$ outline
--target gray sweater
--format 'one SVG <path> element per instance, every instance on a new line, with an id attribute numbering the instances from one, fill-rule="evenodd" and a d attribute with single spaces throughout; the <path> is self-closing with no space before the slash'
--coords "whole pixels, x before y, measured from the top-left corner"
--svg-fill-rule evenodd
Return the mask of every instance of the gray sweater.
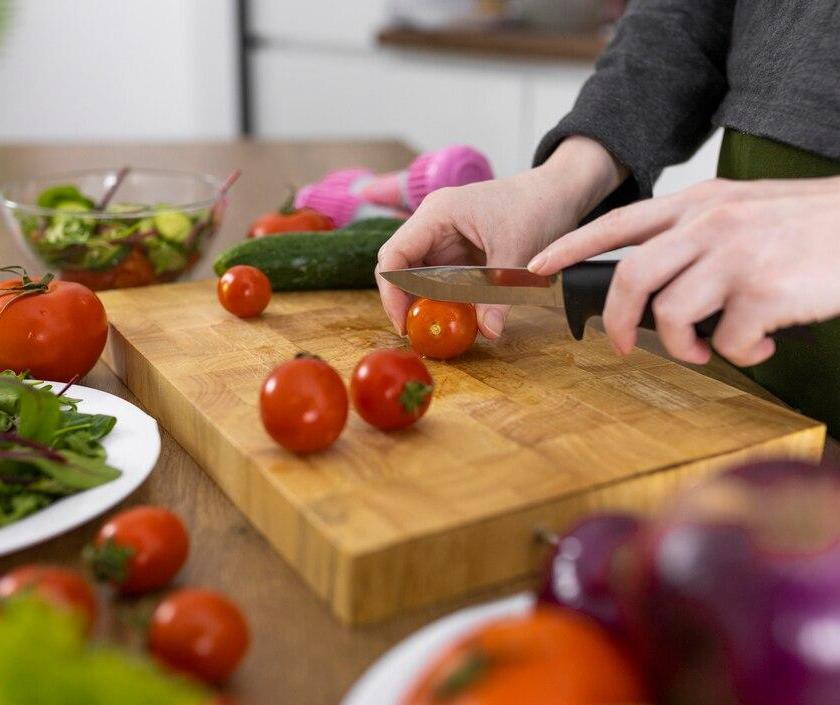
<path id="1" fill-rule="evenodd" d="M 840 0 L 633 0 L 617 29 L 616 36 L 597 63 L 594 75 L 587 81 L 571 113 L 544 137 L 535 155 L 535 165 L 544 162 L 564 138 L 577 133 L 599 140 L 634 174 L 604 206 L 650 196 L 655 181 L 664 167 L 687 160 L 718 125 L 773 139 L 832 158 L 840 159 Z"/>

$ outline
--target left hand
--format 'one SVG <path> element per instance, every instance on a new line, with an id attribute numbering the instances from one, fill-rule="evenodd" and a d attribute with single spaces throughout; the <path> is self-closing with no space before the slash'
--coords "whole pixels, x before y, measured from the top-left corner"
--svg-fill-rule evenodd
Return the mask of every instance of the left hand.
<path id="1" fill-rule="evenodd" d="M 722 309 L 724 315 L 710 342 L 717 352 L 738 366 L 750 366 L 767 360 L 776 350 L 769 334 L 780 328 L 830 319 L 840 313 L 840 178 L 745 181 L 710 180 L 670 196 L 651 199 L 615 210 L 559 239 L 534 258 L 527 267 L 535 273 L 547 275 L 595 255 L 627 245 L 641 245 L 617 266 L 603 316 L 605 330 L 619 354 L 627 354 L 635 344 L 645 304 L 652 295 L 658 335 L 671 355 L 686 362 L 705 365 L 711 353 L 708 343 L 696 337 L 693 324 Z"/>

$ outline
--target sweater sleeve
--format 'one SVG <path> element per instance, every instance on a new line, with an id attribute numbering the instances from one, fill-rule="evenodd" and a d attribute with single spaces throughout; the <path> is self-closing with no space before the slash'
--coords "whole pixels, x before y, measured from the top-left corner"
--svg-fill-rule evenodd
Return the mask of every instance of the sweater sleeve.
<path id="1" fill-rule="evenodd" d="M 731 35 L 735 0 L 632 0 L 625 15 L 618 25 L 615 37 L 596 64 L 596 71 L 585 84 L 572 111 L 542 139 L 534 159 L 535 166 L 545 162 L 565 137 L 582 134 L 598 141 L 629 169 L 632 175 L 609 200 L 613 206 L 651 196 L 653 185 L 664 167 L 686 160 L 695 152 L 712 131 L 711 119 L 727 90 L 726 61 Z"/>

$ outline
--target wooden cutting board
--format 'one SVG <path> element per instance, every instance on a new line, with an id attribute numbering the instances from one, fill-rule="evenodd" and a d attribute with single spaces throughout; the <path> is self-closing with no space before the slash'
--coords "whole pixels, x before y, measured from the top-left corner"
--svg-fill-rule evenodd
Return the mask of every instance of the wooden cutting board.
<path id="1" fill-rule="evenodd" d="M 573 341 L 560 314 L 542 309 L 520 308 L 513 312 L 503 340 L 477 343 L 471 352 L 453 363 L 428 362 L 437 386 L 429 414 L 414 428 L 388 435 L 375 431 L 353 414 L 342 437 L 329 451 L 299 459 L 276 446 L 263 431 L 256 406 L 259 386 L 271 367 L 304 349 L 332 363 L 346 379 L 361 356 L 370 350 L 404 345 L 389 326 L 374 291 L 276 294 L 264 317 L 249 322 L 234 318 L 217 304 L 214 280 L 104 293 L 103 298 L 112 325 L 107 363 L 345 623 L 360 623 L 534 572 L 545 560 L 546 548 L 534 538 L 537 529 L 559 530 L 583 514 L 607 508 L 652 509 L 681 482 L 746 459 L 770 454 L 819 459 L 826 434 L 823 425 L 639 349 L 620 360 L 603 335 L 590 329 L 584 342 Z"/>

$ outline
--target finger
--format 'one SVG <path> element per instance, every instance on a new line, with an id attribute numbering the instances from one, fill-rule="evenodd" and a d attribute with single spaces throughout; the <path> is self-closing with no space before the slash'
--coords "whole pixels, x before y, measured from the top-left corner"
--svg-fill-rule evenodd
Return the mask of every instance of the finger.
<path id="1" fill-rule="evenodd" d="M 484 336 L 491 340 L 501 337 L 507 317 L 511 307 L 507 305 L 498 305 L 478 304 L 476 307 L 479 329 Z M 494 247 L 489 250 L 486 257 L 486 265 L 492 267 L 521 267 L 528 258 L 528 254 L 516 251 L 515 239 L 511 237 L 494 238 L 492 242 L 498 242 L 504 249 L 498 250 Z"/>
<path id="2" fill-rule="evenodd" d="M 674 358 L 693 364 L 707 364 L 711 356 L 711 350 L 708 342 L 699 338 L 694 325 L 723 308 L 728 294 L 730 277 L 725 265 L 714 258 L 707 256 L 696 261 L 658 294 L 653 303 L 657 332 L 665 348 Z"/>
<path id="3" fill-rule="evenodd" d="M 504 329 L 506 319 L 511 306 L 497 305 L 477 304 L 476 309 L 479 329 L 483 336 L 491 340 L 496 339 L 501 336 Z"/>
<path id="4" fill-rule="evenodd" d="M 412 300 L 410 296 L 385 280 L 380 272 L 407 268 L 421 263 L 441 233 L 454 230 L 452 225 L 443 221 L 439 217 L 421 209 L 402 226 L 396 232 L 379 251 L 376 273 L 376 282 L 379 289 L 383 307 L 399 335 L 405 335 L 405 316 Z"/>
<path id="5" fill-rule="evenodd" d="M 647 200 L 614 210 L 558 239 L 529 262 L 528 269 L 534 273 L 546 275 L 555 273 L 563 268 L 588 258 L 623 246 L 641 243 L 672 226 L 679 215 L 679 206 L 672 196 Z"/>
<path id="6" fill-rule="evenodd" d="M 701 249 L 700 243 L 682 230 L 672 230 L 650 241 L 618 263 L 606 301 L 603 316 L 605 330 L 619 354 L 628 354 L 636 342 L 638 326 L 643 316 L 645 308 L 652 295 L 659 290 L 686 268 L 699 256 Z"/>
<path id="7" fill-rule="evenodd" d="M 377 264 L 375 271 L 375 278 L 385 312 L 399 336 L 405 335 L 405 321 L 408 310 L 414 298 L 388 282 L 380 275 L 381 265 Z M 400 268 L 399 266 L 390 267 L 384 271 Z"/>
<path id="8" fill-rule="evenodd" d="M 775 352 L 775 342 L 766 335 L 767 331 L 763 321 L 768 320 L 762 310 L 750 302 L 743 299 L 736 299 L 726 306 L 722 319 L 713 336 L 712 345 L 721 355 L 736 365 L 744 367 L 759 364 L 770 358 Z"/>

